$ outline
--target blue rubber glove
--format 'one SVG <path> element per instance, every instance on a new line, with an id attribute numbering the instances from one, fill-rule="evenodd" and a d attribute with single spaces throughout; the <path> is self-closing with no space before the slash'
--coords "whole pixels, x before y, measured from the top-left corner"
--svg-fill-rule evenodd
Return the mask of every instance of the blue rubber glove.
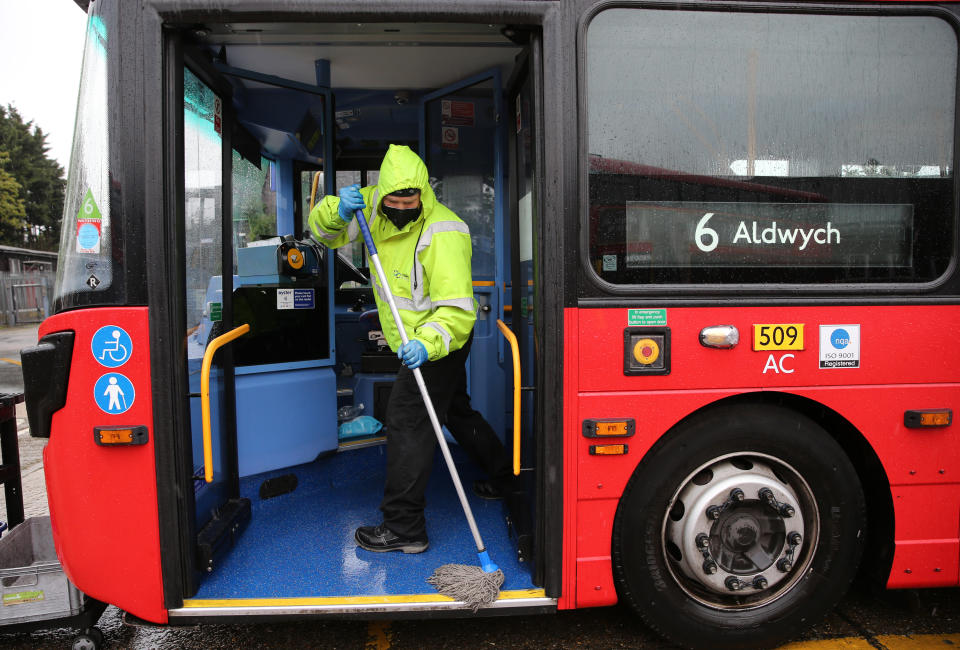
<path id="1" fill-rule="evenodd" d="M 417 368 L 428 360 L 428 354 L 423 344 L 417 340 L 410 340 L 398 349 L 398 358 L 401 358 L 406 366 L 411 369 Z"/>
<path id="2" fill-rule="evenodd" d="M 340 203 L 338 209 L 338 216 L 344 221 L 348 223 L 354 218 L 355 210 L 366 208 L 364 200 L 359 190 L 359 184 L 353 184 L 342 188 L 339 192 Z"/>

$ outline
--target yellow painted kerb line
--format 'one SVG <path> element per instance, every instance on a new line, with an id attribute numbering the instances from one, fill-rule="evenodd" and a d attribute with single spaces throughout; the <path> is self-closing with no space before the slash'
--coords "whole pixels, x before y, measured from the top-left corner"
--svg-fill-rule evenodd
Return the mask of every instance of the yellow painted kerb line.
<path id="1" fill-rule="evenodd" d="M 877 635 L 873 640 L 888 650 L 921 650 L 936 647 L 948 647 L 960 644 L 960 632 L 949 634 L 893 635 Z M 835 639 L 792 643 L 782 646 L 778 650 L 831 650 L 835 649 L 854 650 L 872 650 L 878 646 L 861 637 L 847 637 Z"/>
<path id="2" fill-rule="evenodd" d="M 454 602 L 452 598 L 434 593 L 430 594 L 417 594 L 370 596 L 290 598 L 236 599 L 184 599 L 183 608 L 253 607 L 282 607 L 356 605 L 371 605 Z M 502 600 L 545 597 L 545 591 L 540 589 L 502 591 L 497 600 Z"/>
<path id="3" fill-rule="evenodd" d="M 0 358 L 0 362 L 1 361 L 20 366 L 22 365 L 20 361 L 15 360 L 7 358 Z"/>

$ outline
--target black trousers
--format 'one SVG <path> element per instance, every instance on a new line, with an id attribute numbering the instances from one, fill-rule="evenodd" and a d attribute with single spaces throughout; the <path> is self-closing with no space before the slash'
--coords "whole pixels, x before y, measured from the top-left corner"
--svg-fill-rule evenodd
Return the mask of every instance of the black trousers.
<path id="1" fill-rule="evenodd" d="M 381 508 L 384 525 L 401 537 L 418 537 L 425 534 L 425 493 L 433 462 L 437 442 L 428 414 L 412 371 L 404 366 L 400 369 L 389 399 L 387 418 L 387 475 Z M 424 363 L 420 368 L 438 418 L 468 455 L 498 487 L 507 488 L 512 477 L 511 460 L 504 446 L 481 414 L 471 407 L 466 380 L 466 363 L 473 337 L 472 332 L 465 346 L 438 360 Z"/>

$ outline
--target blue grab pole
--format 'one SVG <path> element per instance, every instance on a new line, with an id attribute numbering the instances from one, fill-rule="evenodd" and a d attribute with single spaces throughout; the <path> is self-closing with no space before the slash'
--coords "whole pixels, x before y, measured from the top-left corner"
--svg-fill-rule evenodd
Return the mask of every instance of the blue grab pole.
<path id="1" fill-rule="evenodd" d="M 414 368 L 412 371 L 419 388 L 438 442 L 450 474 L 477 548 L 479 562 L 484 572 L 491 573 L 498 570 L 497 565 L 490 560 L 469 505 L 458 473 L 453 462 L 448 445 L 445 439 L 437 416 L 422 376 L 421 368 Z M 395 323 L 404 345 L 409 341 L 378 256 L 376 248 L 362 209 L 356 209 L 355 215 L 371 260 L 387 299 Z"/>

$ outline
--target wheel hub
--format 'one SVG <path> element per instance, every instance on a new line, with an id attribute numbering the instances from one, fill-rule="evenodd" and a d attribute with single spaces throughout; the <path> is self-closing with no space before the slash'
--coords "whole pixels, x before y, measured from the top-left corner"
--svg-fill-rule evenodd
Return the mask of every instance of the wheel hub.
<path id="1" fill-rule="evenodd" d="M 789 467 L 774 459 L 754 454 L 738 454 L 710 461 L 683 483 L 674 498 L 664 524 L 664 547 L 673 577 L 689 594 L 706 604 L 722 608 L 752 606 L 767 602 L 785 592 L 803 571 L 797 559 L 811 555 L 804 550 L 815 547 L 816 539 L 805 539 L 816 531 L 816 505 L 805 482 Z"/>
<path id="2" fill-rule="evenodd" d="M 730 513 L 734 515 L 720 525 L 721 531 L 719 536 L 725 547 L 735 552 L 745 552 L 753 546 L 759 536 L 759 523 L 750 513 L 738 514 Z"/>
<path id="3" fill-rule="evenodd" d="M 712 555 L 723 570 L 739 575 L 764 571 L 776 562 L 785 540 L 785 528 L 783 518 L 763 512 L 765 506 L 758 500 L 749 500 L 731 507 L 710 529 L 710 550 Z"/>

